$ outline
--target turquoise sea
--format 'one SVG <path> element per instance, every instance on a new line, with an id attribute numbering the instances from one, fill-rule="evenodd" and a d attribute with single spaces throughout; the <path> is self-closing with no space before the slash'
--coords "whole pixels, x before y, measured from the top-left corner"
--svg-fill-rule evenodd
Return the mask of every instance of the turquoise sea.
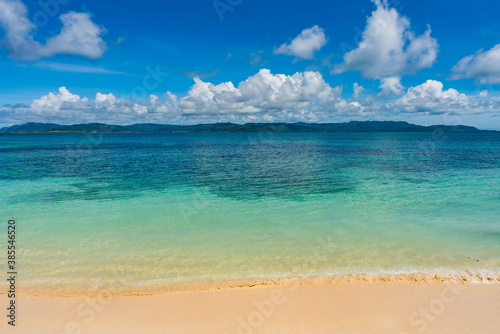
<path id="1" fill-rule="evenodd" d="M 121 293 L 163 292 L 178 286 L 276 278 L 370 274 L 474 273 L 481 277 L 500 274 L 500 133 L 482 132 L 478 133 L 269 133 L 77 134 L 30 134 L 0 135 L 0 190 L 1 224 L 6 245 L 7 219 L 16 219 L 17 227 L 19 290 L 32 293 L 65 295 L 86 294 L 112 287 Z"/>

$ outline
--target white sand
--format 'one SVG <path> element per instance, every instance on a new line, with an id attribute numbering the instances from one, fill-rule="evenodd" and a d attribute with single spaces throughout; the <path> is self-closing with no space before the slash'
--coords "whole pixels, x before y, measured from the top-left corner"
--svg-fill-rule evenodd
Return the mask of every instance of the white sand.
<path id="1" fill-rule="evenodd" d="M 155 296 L 127 296 L 103 298 L 77 297 L 78 298 L 17 296 L 17 327 L 7 326 L 7 316 L 1 316 L 0 333 L 58 334 L 63 333 L 121 333 L 194 333 L 199 334 L 222 333 L 305 333 L 309 334 L 344 333 L 382 333 L 387 334 L 442 333 L 495 334 L 500 333 L 500 283 L 395 282 L 358 282 L 327 284 L 296 285 L 292 284 L 245 287 L 210 291 L 186 292 Z M 3 294 L 0 298 L 2 308 L 6 315 L 7 296 Z"/>

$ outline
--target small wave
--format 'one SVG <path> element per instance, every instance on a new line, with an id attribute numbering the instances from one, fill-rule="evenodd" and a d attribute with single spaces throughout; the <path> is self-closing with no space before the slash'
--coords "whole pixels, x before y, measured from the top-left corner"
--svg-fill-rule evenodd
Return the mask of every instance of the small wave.
<path id="1" fill-rule="evenodd" d="M 25 282 L 23 289 L 18 293 L 42 297 L 90 297 L 95 296 L 104 297 L 135 296 L 162 295 L 179 293 L 211 291 L 274 286 L 280 286 L 286 288 L 317 285 L 338 285 L 368 283 L 395 283 L 418 284 L 446 283 L 465 284 L 500 284 L 500 271 L 492 270 L 440 270 L 429 272 L 399 272 L 373 273 L 369 272 L 356 274 L 303 277 L 290 277 L 230 280 L 222 280 L 214 282 L 194 282 L 186 283 L 178 282 L 174 284 L 158 280 L 150 282 L 134 282 L 89 288 L 81 286 L 65 286 L 40 288 L 40 286 L 30 286 L 29 282 Z"/>

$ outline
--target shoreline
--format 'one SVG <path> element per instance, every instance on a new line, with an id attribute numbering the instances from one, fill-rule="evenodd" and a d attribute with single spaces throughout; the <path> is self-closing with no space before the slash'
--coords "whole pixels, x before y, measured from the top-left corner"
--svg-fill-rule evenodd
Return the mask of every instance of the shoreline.
<path id="1" fill-rule="evenodd" d="M 327 276 L 276 278 L 254 279 L 224 280 L 214 282 L 196 283 L 184 283 L 144 286 L 117 281 L 105 283 L 89 290 L 88 294 L 76 293 L 51 293 L 49 289 L 33 288 L 29 289 L 23 288 L 18 289 L 17 294 L 43 298 L 81 298 L 98 296 L 104 298 L 125 297 L 160 296 L 176 294 L 218 291 L 230 291 L 234 289 L 240 289 L 260 287 L 307 286 L 340 286 L 361 283 L 397 283 L 413 285 L 437 284 L 436 283 L 500 285 L 500 273 L 493 273 L 480 270 L 479 271 L 455 272 L 404 273 L 392 274 L 375 274 L 371 273 Z M 6 295 L 6 285 L 1 284 L 0 289 L 0 296 Z M 72 290 L 65 287 L 64 290 Z"/>
<path id="2" fill-rule="evenodd" d="M 84 297 L 37 297 L 21 294 L 17 298 L 19 312 L 17 316 L 16 333 L 150 333 L 225 334 L 308 333 L 313 334 L 336 333 L 381 333 L 388 334 L 439 333 L 456 333 L 483 334 L 496 333 L 500 324 L 497 312 L 500 307 L 500 284 L 444 281 L 368 281 L 358 280 L 336 284 L 320 283 L 306 285 L 294 284 L 247 286 L 222 290 L 191 291 L 182 293 L 144 296 Z M 0 324 L 0 329 L 12 328 L 5 321 Z M 6 300 L 5 296 L 0 296 L 2 303 Z"/>

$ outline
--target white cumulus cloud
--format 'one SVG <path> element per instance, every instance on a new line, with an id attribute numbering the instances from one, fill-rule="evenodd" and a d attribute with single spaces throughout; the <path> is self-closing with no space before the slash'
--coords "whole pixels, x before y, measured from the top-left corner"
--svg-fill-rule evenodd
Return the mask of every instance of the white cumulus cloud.
<path id="1" fill-rule="evenodd" d="M 382 78 L 380 79 L 381 83 L 379 87 L 380 88 L 382 89 L 381 94 L 383 95 L 387 95 L 391 93 L 400 94 L 404 89 L 403 85 L 401 84 L 400 79 L 399 77 L 385 77 L 387 78 Z"/>
<path id="2" fill-rule="evenodd" d="M 470 100 L 465 94 L 461 93 L 454 89 L 443 90 L 443 85 L 441 82 L 434 80 L 428 80 L 424 83 L 414 87 L 410 87 L 404 95 L 393 104 L 400 110 L 405 111 L 422 111 L 426 112 L 430 111 L 435 113 L 440 112 L 446 112 L 467 109 L 470 105 Z"/>
<path id="3" fill-rule="evenodd" d="M 353 98 L 357 99 L 358 98 L 359 98 L 363 90 L 364 92 L 364 87 L 360 86 L 356 81 L 353 85 Z"/>
<path id="4" fill-rule="evenodd" d="M 422 84 L 414 87 L 410 87 L 402 97 L 387 105 L 387 109 L 399 112 L 433 114 L 444 114 L 465 115 L 495 113 L 500 112 L 500 101 L 493 99 L 487 99 L 488 91 L 483 91 L 475 95 L 467 95 L 452 88 L 444 90 L 442 82 L 434 80 L 428 80 Z"/>
<path id="5" fill-rule="evenodd" d="M 85 98 L 82 100 L 79 95 L 74 94 L 70 93 L 66 87 L 60 87 L 59 92 L 55 94 L 51 92 L 46 95 L 42 96 L 40 99 L 36 99 L 31 103 L 31 107 L 38 110 L 43 109 L 51 109 L 58 110 L 62 108 L 66 102 L 67 103 L 73 106 L 74 103 L 83 102 L 88 102 L 88 99 Z"/>
<path id="6" fill-rule="evenodd" d="M 408 18 L 399 14 L 395 8 L 389 8 L 387 0 L 373 0 L 377 8 L 367 20 L 366 27 L 362 34 L 362 39 L 357 48 L 346 53 L 343 58 L 343 63 L 336 65 L 331 74 L 336 74 L 351 71 L 358 71 L 364 78 L 378 79 L 382 81 L 381 87 L 384 93 L 391 92 L 399 93 L 403 90 L 399 80 L 402 75 L 414 73 L 422 69 L 431 67 L 436 59 L 438 48 L 437 40 L 430 36 L 431 30 L 429 26 L 426 32 L 418 37 L 410 29 L 410 22 Z"/>
<path id="7" fill-rule="evenodd" d="M 316 25 L 311 28 L 305 29 L 296 37 L 292 40 L 289 44 L 285 43 L 278 47 L 274 49 L 274 54 L 282 54 L 296 56 L 295 60 L 308 59 L 312 59 L 314 56 L 314 52 L 320 50 L 327 42 L 324 31 L 323 29 Z"/>
<path id="8" fill-rule="evenodd" d="M 240 83 L 237 89 L 232 82 L 223 83 L 216 85 L 196 79 L 187 96 L 181 99 L 180 104 L 185 112 L 192 113 L 253 113 L 265 111 L 296 111 L 307 108 L 314 104 L 324 104 L 339 95 L 339 88 L 331 88 L 319 72 L 305 72 L 292 75 L 278 74 L 273 74 L 267 69 L 261 69 L 257 74 Z"/>
<path id="9" fill-rule="evenodd" d="M 26 6 L 19 0 L 0 0 L 0 25 L 6 33 L 2 41 L 2 45 L 7 48 L 11 57 L 16 59 L 29 61 L 51 57 L 58 54 L 66 54 L 83 56 L 90 59 L 95 59 L 100 58 L 107 49 L 106 44 L 101 36 L 105 32 L 104 28 L 93 23 L 89 14 L 85 13 L 68 12 L 59 17 L 63 25 L 59 34 L 48 39 L 44 45 L 34 40 L 34 33 L 37 27 L 29 20 Z"/>
<path id="10" fill-rule="evenodd" d="M 500 84 L 500 44 L 494 45 L 494 47 L 487 51 L 480 50 L 473 55 L 466 56 L 457 63 L 452 69 L 451 79 L 474 78 L 477 85 L 478 84 Z"/>

